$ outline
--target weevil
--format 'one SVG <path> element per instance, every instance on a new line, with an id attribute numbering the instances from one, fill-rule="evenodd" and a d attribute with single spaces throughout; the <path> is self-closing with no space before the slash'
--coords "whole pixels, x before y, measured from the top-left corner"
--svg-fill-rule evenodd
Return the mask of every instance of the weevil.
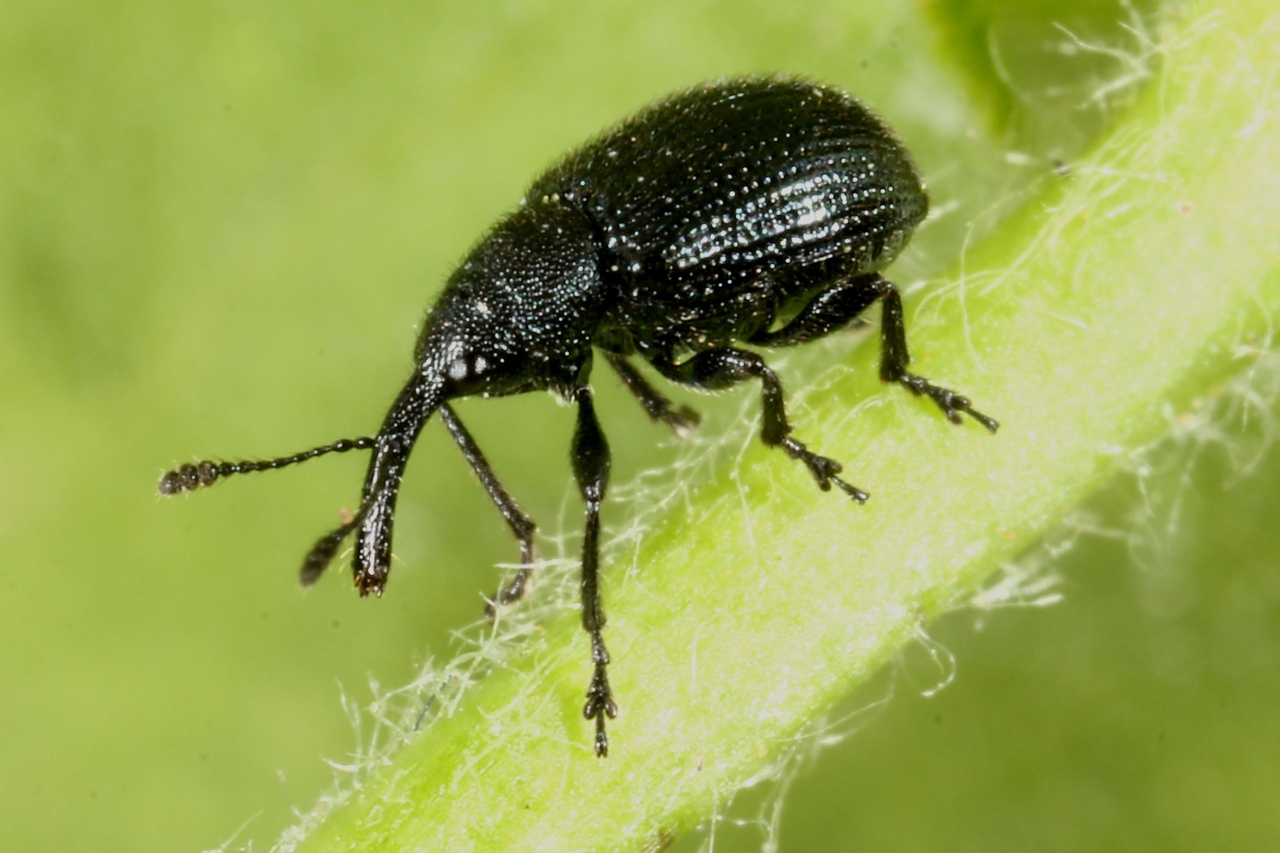
<path id="1" fill-rule="evenodd" d="M 535 181 L 514 210 L 501 218 L 454 270 L 423 323 L 414 353 L 415 368 L 375 435 L 337 442 L 270 461 L 188 463 L 164 474 L 158 489 L 168 495 L 209 485 L 227 476 L 284 467 L 332 452 L 368 450 L 371 456 L 357 509 L 346 522 L 317 541 L 303 560 L 301 582 L 315 583 L 350 534 L 356 533 L 353 574 L 360 595 L 382 595 L 388 579 L 397 493 L 409 454 L 426 421 L 436 412 L 520 544 L 521 565 L 499 589 L 489 606 L 509 606 L 524 596 L 535 559 L 535 525 L 509 494 L 449 402 L 458 398 L 548 391 L 576 405 L 577 419 L 569 451 L 573 474 L 586 507 L 581 569 L 582 625 L 589 638 L 593 668 L 582 714 L 595 724 L 594 752 L 608 755 L 606 720 L 619 712 L 610 686 L 599 580 L 600 513 L 610 479 L 610 449 L 596 414 L 589 379 L 598 351 L 652 419 L 682 432 L 698 424 L 697 412 L 673 405 L 633 364 L 639 358 L 667 380 L 702 391 L 716 391 L 756 378 L 763 386 L 761 440 L 804 465 L 824 492 L 834 485 L 860 504 L 869 494 L 840 478 L 841 463 L 812 451 L 792 434 L 779 378 L 760 355 L 739 343 L 766 349 L 804 344 L 853 324 L 876 301 L 882 305 L 880 378 L 933 401 L 950 421 L 960 424 L 963 413 L 995 433 L 998 422 L 973 408 L 969 399 L 908 371 L 909 359 L 900 293 L 880 272 L 896 257 L 928 210 L 927 192 L 905 147 L 877 116 L 841 90 L 799 78 L 731 78 L 688 89 L 658 101 L 570 153 Z"/>

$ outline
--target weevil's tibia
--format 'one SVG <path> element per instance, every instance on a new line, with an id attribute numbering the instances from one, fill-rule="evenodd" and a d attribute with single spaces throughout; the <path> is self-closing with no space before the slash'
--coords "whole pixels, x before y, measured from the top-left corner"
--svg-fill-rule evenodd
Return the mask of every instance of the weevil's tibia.
<path id="1" fill-rule="evenodd" d="M 590 389 L 581 386 L 574 394 L 579 409 L 577 423 L 571 446 L 571 461 L 575 477 L 586 506 L 581 579 L 582 623 L 590 638 L 594 670 L 583 711 L 584 716 L 596 722 L 595 752 L 600 758 L 608 755 L 608 743 L 605 721 L 616 717 L 618 710 L 607 678 L 607 668 L 610 658 L 601 635 L 606 619 L 601 600 L 598 575 L 599 559 L 600 508 L 606 493 L 611 461 L 609 447 L 595 414 Z"/>
<path id="2" fill-rule="evenodd" d="M 486 615 L 492 620 L 500 608 L 514 604 L 524 597 L 530 585 L 536 556 L 535 538 L 536 525 L 522 510 L 498 479 L 481 450 L 448 403 L 440 407 L 441 419 L 458 447 L 521 545 L 521 565 L 512 578 L 501 586 L 492 600 L 486 603 Z"/>

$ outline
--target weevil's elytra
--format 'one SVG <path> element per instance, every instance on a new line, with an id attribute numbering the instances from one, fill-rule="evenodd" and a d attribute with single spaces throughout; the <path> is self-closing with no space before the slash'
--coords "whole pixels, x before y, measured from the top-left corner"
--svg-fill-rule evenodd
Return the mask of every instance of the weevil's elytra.
<path id="1" fill-rule="evenodd" d="M 448 402 L 456 398 L 550 391 L 577 404 L 577 423 L 570 449 L 571 466 L 586 506 L 582 569 L 582 616 L 594 667 L 583 715 L 596 722 L 595 753 L 608 754 L 605 721 L 618 713 L 607 675 L 610 658 L 602 636 L 606 621 L 598 585 L 599 515 L 609 480 L 610 451 L 595 411 L 589 379 L 598 350 L 651 417 L 681 431 L 697 424 L 697 413 L 673 406 L 633 365 L 638 356 L 669 381 L 709 392 L 758 378 L 763 386 L 762 440 L 804 465 L 823 491 L 834 485 L 859 503 L 869 495 L 842 479 L 840 463 L 812 451 L 792 434 L 780 381 L 760 355 L 735 344 L 768 348 L 801 345 L 849 325 L 878 300 L 882 305 L 880 377 L 934 401 L 953 423 L 968 415 L 994 433 L 998 423 L 972 408 L 968 399 L 910 372 L 900 293 L 879 272 L 897 255 L 927 211 L 926 191 L 907 152 L 884 123 L 851 97 L 832 87 L 789 78 L 740 78 L 718 81 L 667 97 L 584 145 L 536 180 L 514 211 L 501 218 L 455 270 L 427 316 L 415 348 L 416 367 L 375 436 L 342 441 L 271 461 L 187 464 L 162 476 L 159 487 L 164 495 L 191 490 L 233 474 L 283 467 L 330 452 L 372 450 L 359 505 L 351 520 L 320 539 L 303 560 L 302 582 L 314 583 L 351 532 L 356 534 L 353 573 L 360 595 L 382 594 L 389 573 L 394 512 L 401 476 L 419 431 L 436 411 L 520 543 L 522 567 L 495 595 L 493 605 L 511 605 L 523 595 L 535 557 L 534 524 L 511 497 Z"/>

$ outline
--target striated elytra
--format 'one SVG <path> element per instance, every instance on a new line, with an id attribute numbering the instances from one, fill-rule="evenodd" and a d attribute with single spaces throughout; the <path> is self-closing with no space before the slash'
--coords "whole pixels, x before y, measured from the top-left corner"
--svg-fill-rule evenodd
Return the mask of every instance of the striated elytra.
<path id="1" fill-rule="evenodd" d="M 522 566 L 495 596 L 490 608 L 515 603 L 526 590 L 535 557 L 534 524 L 506 491 L 448 401 L 547 390 L 577 404 L 577 423 L 570 450 L 573 472 L 586 505 L 581 586 L 583 617 L 594 667 L 583 715 L 595 721 L 595 753 L 608 754 L 605 720 L 618 714 L 607 676 L 604 614 L 598 585 L 599 515 L 609 479 L 610 451 L 593 406 L 589 377 L 598 350 L 653 419 L 681 431 L 697 425 L 697 413 L 673 406 L 629 360 L 638 356 L 669 381 L 709 392 L 757 378 L 763 383 L 762 440 L 802 463 L 824 491 L 835 485 L 859 503 L 869 495 L 840 478 L 841 464 L 810 450 L 791 434 L 779 379 L 760 356 L 736 343 L 768 348 L 803 344 L 849 325 L 878 299 L 882 305 L 880 377 L 933 400 L 953 423 L 966 413 L 994 433 L 998 423 L 972 408 L 968 399 L 910 372 L 900 295 L 879 272 L 896 256 L 927 211 L 927 193 L 905 148 L 881 120 L 850 96 L 829 86 L 792 78 L 740 78 L 699 86 L 661 100 L 571 153 L 534 182 L 515 210 L 501 218 L 455 270 L 426 318 L 415 349 L 416 368 L 374 436 L 342 441 L 269 461 L 194 463 L 164 473 L 158 488 L 163 495 L 192 490 L 233 474 L 279 468 L 332 452 L 373 451 L 358 507 L 351 520 L 320 539 L 306 556 L 301 574 L 304 585 L 316 581 L 348 535 L 355 532 L 354 578 L 361 595 L 383 593 L 390 566 L 393 520 L 400 479 L 419 431 L 436 411 L 521 544 Z"/>

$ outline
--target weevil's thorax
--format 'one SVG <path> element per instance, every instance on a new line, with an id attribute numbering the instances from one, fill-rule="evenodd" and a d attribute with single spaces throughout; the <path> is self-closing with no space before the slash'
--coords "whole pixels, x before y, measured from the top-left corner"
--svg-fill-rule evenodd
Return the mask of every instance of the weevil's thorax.
<path id="1" fill-rule="evenodd" d="M 443 292 L 427 316 L 414 353 L 421 372 L 443 378 L 447 398 L 471 395 L 498 396 L 545 389 L 566 395 L 580 382 L 580 373 L 589 360 L 592 335 L 603 311 L 597 240 L 581 212 L 557 196 L 527 198 L 476 245 L 450 277 Z"/>

